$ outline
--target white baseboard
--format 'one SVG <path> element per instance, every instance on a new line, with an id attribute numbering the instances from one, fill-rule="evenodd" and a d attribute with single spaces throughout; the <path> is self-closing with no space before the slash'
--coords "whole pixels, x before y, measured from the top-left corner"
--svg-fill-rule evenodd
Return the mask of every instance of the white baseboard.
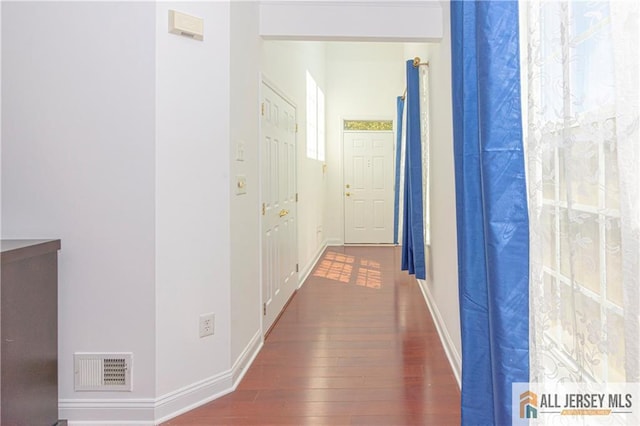
<path id="1" fill-rule="evenodd" d="M 298 282 L 298 288 L 301 288 L 303 284 L 319 260 L 327 246 L 327 240 L 325 240 L 319 247 L 311 260 L 301 271 L 299 275 Z"/>
<path id="2" fill-rule="evenodd" d="M 68 426 L 152 426 L 156 424 L 154 422 L 132 421 L 68 421 Z"/>
<path id="3" fill-rule="evenodd" d="M 233 384 L 231 370 L 212 376 L 206 379 L 189 385 L 177 390 L 164 395 L 155 400 L 155 419 L 156 423 L 160 423 L 184 413 L 227 394 L 233 390 Z"/>
<path id="4" fill-rule="evenodd" d="M 237 387 L 240 381 L 250 366 L 262 347 L 263 343 L 261 330 L 258 330 L 238 357 L 230 370 L 213 378 L 199 384 L 192 385 L 167 395 L 156 400 L 156 407 L 155 418 L 156 424 L 164 422 L 185 413 L 234 391 Z"/>
<path id="5" fill-rule="evenodd" d="M 326 241 L 326 245 L 329 246 L 342 246 L 344 245 L 344 241 L 339 239 L 330 239 Z"/>
<path id="6" fill-rule="evenodd" d="M 436 327 L 437 331 L 457 382 L 459 388 L 461 388 L 461 358 L 452 341 L 445 324 L 436 304 L 433 302 L 433 298 L 425 280 L 417 280 L 423 295 L 426 303 Z"/>
<path id="7" fill-rule="evenodd" d="M 262 331 L 258 330 L 235 362 L 231 369 L 233 384 L 233 390 L 235 390 L 261 349 L 264 341 Z"/>
<path id="8" fill-rule="evenodd" d="M 59 418 L 68 420 L 68 424 L 72 426 L 97 425 L 102 425 L 106 426 L 115 425 L 154 425 L 154 413 L 155 401 L 152 399 L 61 399 L 59 402 Z M 87 421 L 82 419 L 109 419 L 107 420 L 95 420 Z"/>
<path id="9" fill-rule="evenodd" d="M 184 387 L 155 399 L 139 399 L 135 400 L 121 399 L 74 399 L 60 400 L 59 407 L 59 415 L 61 419 L 67 419 L 69 426 L 150 426 L 162 423 L 225 395 L 235 390 L 240 381 L 263 346 L 262 332 L 258 330 L 247 345 L 230 370 L 224 372 Z M 103 420 L 81 420 L 83 419 L 105 419 Z"/>

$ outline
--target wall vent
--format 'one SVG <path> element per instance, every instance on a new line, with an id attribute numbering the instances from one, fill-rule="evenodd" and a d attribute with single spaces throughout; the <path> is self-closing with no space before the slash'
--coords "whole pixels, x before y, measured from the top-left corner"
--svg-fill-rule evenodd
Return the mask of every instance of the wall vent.
<path id="1" fill-rule="evenodd" d="M 74 353 L 74 391 L 132 391 L 132 353 Z"/>

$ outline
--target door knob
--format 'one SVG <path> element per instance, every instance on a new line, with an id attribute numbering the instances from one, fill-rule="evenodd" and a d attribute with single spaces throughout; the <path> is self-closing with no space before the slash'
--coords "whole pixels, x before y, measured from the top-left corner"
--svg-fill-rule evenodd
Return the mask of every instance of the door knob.
<path id="1" fill-rule="evenodd" d="M 282 209 L 279 213 L 279 217 L 283 217 L 287 215 L 288 215 L 289 211 L 284 209 Z"/>
<path id="2" fill-rule="evenodd" d="M 351 194 L 350 192 L 346 192 L 345 194 L 348 198 L 349 196 L 350 198 Z"/>
<path id="3" fill-rule="evenodd" d="M 346 188 L 349 189 L 350 188 L 350 184 L 346 184 Z"/>

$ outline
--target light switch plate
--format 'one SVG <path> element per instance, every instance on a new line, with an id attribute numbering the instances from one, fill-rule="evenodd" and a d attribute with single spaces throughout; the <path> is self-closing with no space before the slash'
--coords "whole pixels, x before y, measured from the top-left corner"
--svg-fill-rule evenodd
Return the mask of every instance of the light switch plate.
<path id="1" fill-rule="evenodd" d="M 245 143 L 242 141 L 238 141 L 237 144 L 236 161 L 244 161 Z"/>
<path id="2" fill-rule="evenodd" d="M 246 180 L 246 176 L 242 175 L 237 175 L 236 180 L 236 195 L 239 195 L 246 194 L 246 184 L 247 186 Z"/>

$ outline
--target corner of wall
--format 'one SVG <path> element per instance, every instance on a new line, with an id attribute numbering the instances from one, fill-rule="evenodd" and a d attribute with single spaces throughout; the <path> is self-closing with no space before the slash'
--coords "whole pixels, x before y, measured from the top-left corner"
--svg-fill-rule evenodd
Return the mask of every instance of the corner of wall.
<path id="1" fill-rule="evenodd" d="M 156 286 L 156 398 L 155 402 L 156 418 L 184 410 L 225 393 L 232 387 L 230 343 L 231 339 L 231 273 L 230 194 L 231 190 L 229 157 L 230 153 L 230 2 L 161 2 L 155 3 L 156 13 Z M 204 37 L 202 41 L 167 33 L 167 18 L 170 8 L 204 19 Z M 215 335 L 200 338 L 198 332 L 199 315 L 215 313 Z"/>
<path id="2" fill-rule="evenodd" d="M 261 331 L 261 257 L 260 184 L 261 180 L 259 155 L 259 90 L 260 50 L 261 42 L 258 35 L 258 2 L 231 2 L 230 11 L 230 79 L 229 84 L 232 95 L 230 99 L 230 154 L 229 158 L 231 179 L 230 186 L 230 230 L 232 237 L 230 242 L 231 280 L 230 300 L 231 318 L 231 333 L 230 356 L 232 362 L 242 359 L 246 346 L 252 344 L 255 338 L 255 333 Z M 238 179 L 244 179 L 246 185 L 244 194 L 236 194 Z"/>
<path id="3" fill-rule="evenodd" d="M 155 424 L 160 424 L 223 396 L 235 390 L 258 354 L 263 345 L 262 332 L 258 330 L 238 357 L 229 370 L 162 396 L 156 399 L 153 403 Z"/>

